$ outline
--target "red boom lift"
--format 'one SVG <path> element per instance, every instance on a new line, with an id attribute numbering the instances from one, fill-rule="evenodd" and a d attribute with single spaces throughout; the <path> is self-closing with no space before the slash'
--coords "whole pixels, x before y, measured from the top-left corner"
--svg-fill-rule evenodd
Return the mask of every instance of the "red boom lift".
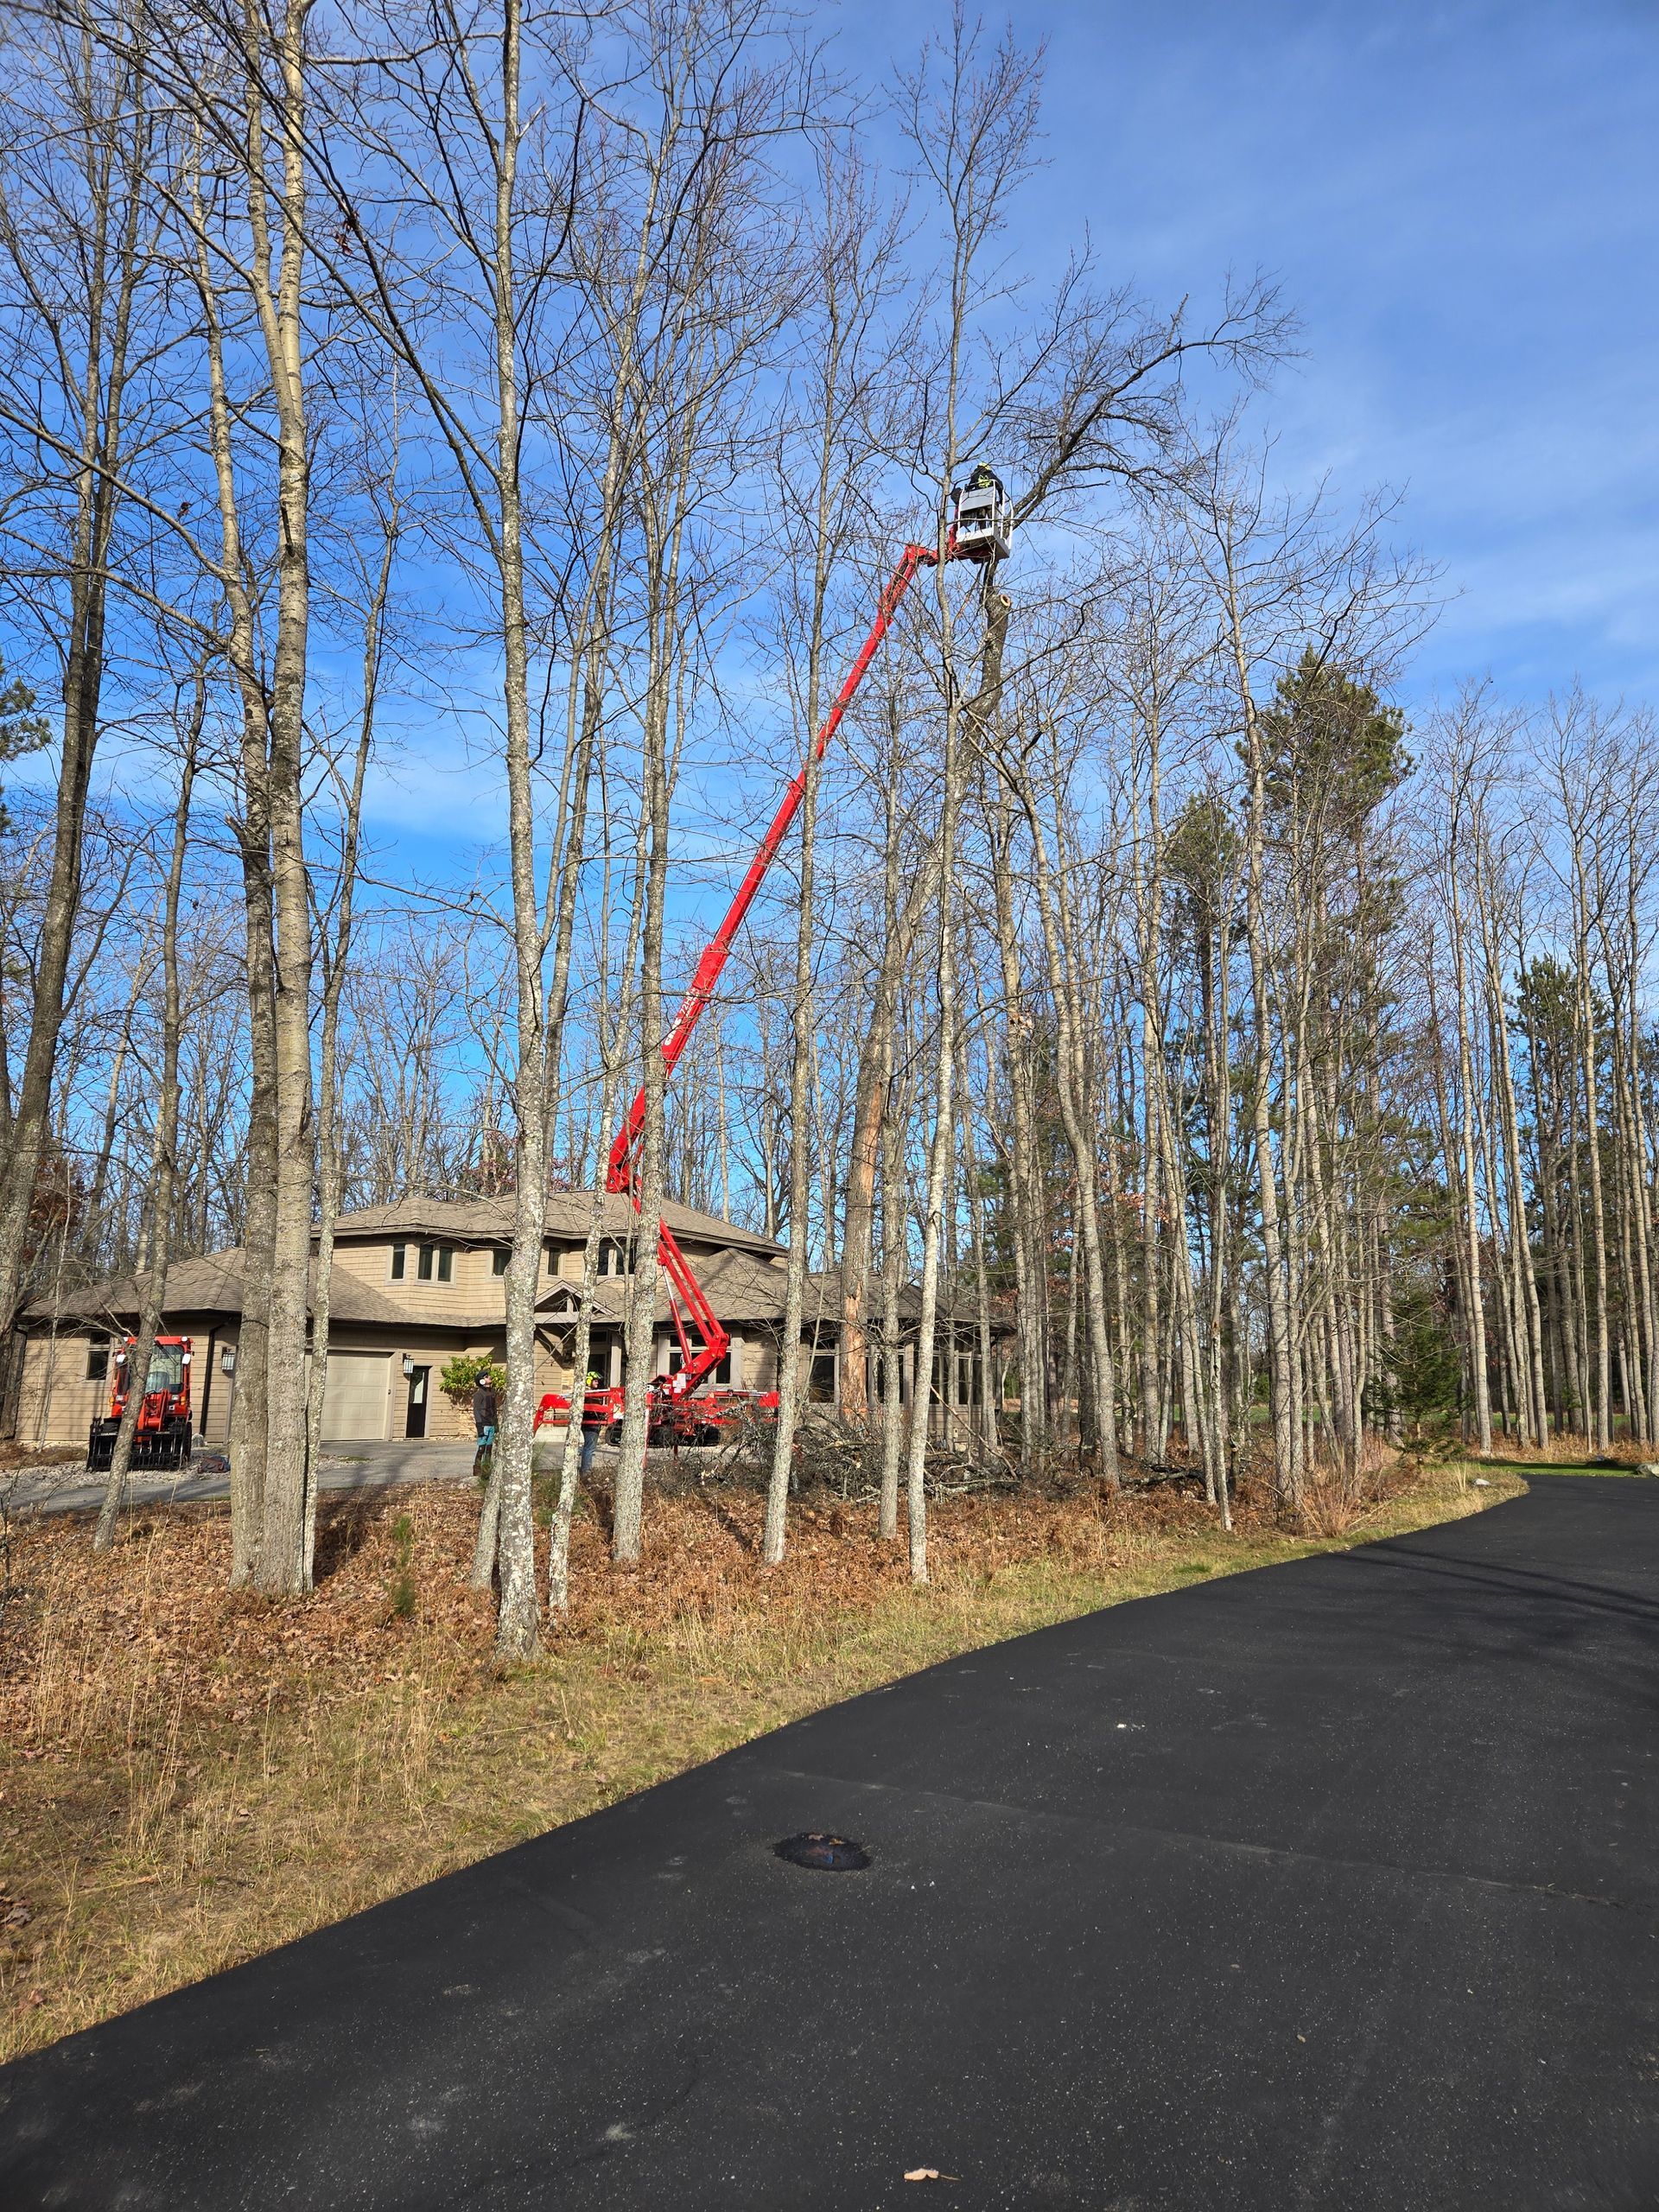
<path id="1" fill-rule="evenodd" d="M 158 1336 L 155 1339 L 133 1440 L 131 1466 L 175 1469 L 188 1463 L 193 1442 L 193 1419 L 190 1389 L 193 1344 L 189 1338 Z M 93 1421 L 89 1435 L 87 1465 L 90 1470 L 107 1471 L 111 1463 L 116 1439 L 131 1384 L 130 1367 L 137 1340 L 130 1336 L 115 1353 L 109 1416 Z"/>
<path id="2" fill-rule="evenodd" d="M 688 1441 L 729 1425 L 742 1410 L 775 1411 L 777 1394 L 702 1389 L 730 1351 L 730 1339 L 666 1223 L 659 1230 L 658 1252 L 679 1354 L 678 1369 L 652 1380 L 650 1421 L 661 1440 Z M 677 1063 L 712 997 L 735 937 L 804 800 L 809 764 L 804 763 L 787 789 L 724 918 L 705 950 L 661 1049 L 665 1077 Z M 982 463 L 963 486 L 954 487 L 944 557 L 988 563 L 1010 551 L 1013 505 L 998 478 Z M 810 760 L 821 760 L 890 626 L 903 595 L 919 569 L 938 564 L 936 549 L 909 543 L 878 604 L 874 621 L 811 748 Z M 619 1129 L 609 1157 L 606 1188 L 641 1207 L 639 1164 L 647 1102 L 642 1086 Z M 584 1427 L 607 1427 L 622 1417 L 623 1388 L 585 1389 L 580 1414 Z M 538 1406 L 535 1426 L 569 1416 L 569 1400 L 550 1393 Z"/>

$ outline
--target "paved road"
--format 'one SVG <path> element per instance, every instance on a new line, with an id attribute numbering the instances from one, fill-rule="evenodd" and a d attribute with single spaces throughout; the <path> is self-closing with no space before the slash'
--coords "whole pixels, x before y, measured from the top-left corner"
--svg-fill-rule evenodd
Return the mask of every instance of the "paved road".
<path id="1" fill-rule="evenodd" d="M 418 1441 L 351 1441 L 324 1444 L 320 1489 L 327 1493 L 378 1488 L 386 1484 L 471 1478 L 475 1445 Z M 70 1466 L 20 1471 L 7 1501 L 12 1511 L 35 1510 L 47 1513 L 94 1509 L 102 1502 L 104 1482 L 82 1467 Z M 228 1476 L 223 1472 L 138 1475 L 129 1484 L 129 1504 L 134 1507 L 221 1499 L 229 1495 Z"/>
<path id="2" fill-rule="evenodd" d="M 0 2205 L 147 2208 L 315 2207 L 856 2212 L 931 2202 L 963 2207 L 1473 2212 L 1659 2205 L 1659 1831 L 1654 1776 L 1659 1659 L 1659 1491 L 1632 1482 L 1550 1478 L 1520 1501 L 1441 1530 L 1133 1604 L 963 1659 L 798 1724 L 674 1782 L 0 2073 Z M 807 1872 L 772 1855 L 776 1838 L 827 1826 L 869 1845 L 867 1872 Z M 960 2179 L 906 2184 L 925 2166 Z"/>

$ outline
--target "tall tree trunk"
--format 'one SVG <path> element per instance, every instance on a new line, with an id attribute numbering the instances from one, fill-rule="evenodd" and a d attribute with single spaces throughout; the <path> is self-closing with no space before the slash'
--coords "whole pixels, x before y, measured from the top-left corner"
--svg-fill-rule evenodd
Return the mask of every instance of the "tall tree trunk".
<path id="1" fill-rule="evenodd" d="M 1478 1449 L 1484 1457 L 1492 1452 L 1492 1431 L 1474 1139 L 1475 1087 L 1462 899 L 1456 877 L 1457 858 L 1451 857 L 1450 920 L 1454 971 L 1459 1109 L 1459 1152 L 1462 1192 L 1465 1287 L 1468 1301 L 1465 1314 Z"/>
<path id="2" fill-rule="evenodd" d="M 1020 1382 L 1020 1468 L 1028 1481 L 1040 1466 L 1048 1434 L 1047 1356 L 1044 1325 L 1044 1257 L 1034 1105 L 1028 1045 L 1031 1024 L 1026 1007 L 1014 898 L 1013 810 L 1006 782 L 998 777 L 988 825 L 997 941 L 1005 1017 L 1011 1136 L 1005 1153 L 1012 1234 Z"/>
<path id="3" fill-rule="evenodd" d="M 181 769 L 163 906 L 162 939 L 163 990 L 161 1051 L 152 1156 L 147 1204 L 153 1227 L 149 1266 L 141 1298 L 135 1344 L 129 1363 L 127 1395 L 116 1439 L 94 1537 L 94 1552 L 111 1550 L 125 1491 L 156 1337 L 165 1309 L 177 1166 L 180 1095 L 179 1066 L 181 1015 L 179 949 L 179 920 L 199 740 L 205 713 L 205 687 L 199 680 Z"/>

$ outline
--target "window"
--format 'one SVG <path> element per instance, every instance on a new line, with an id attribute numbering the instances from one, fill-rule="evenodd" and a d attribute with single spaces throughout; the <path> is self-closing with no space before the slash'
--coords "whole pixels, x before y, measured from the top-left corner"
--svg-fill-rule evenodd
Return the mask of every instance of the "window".
<path id="1" fill-rule="evenodd" d="M 510 1248 L 493 1248 L 492 1254 L 492 1274 L 497 1278 L 505 1277 L 508 1271 L 511 1257 Z"/>
<path id="2" fill-rule="evenodd" d="M 405 1278 L 406 1259 L 406 1248 L 400 1243 L 391 1247 L 391 1281 L 402 1281 Z"/>
<path id="3" fill-rule="evenodd" d="M 556 1249 L 550 1246 L 547 1251 L 547 1272 L 550 1277 L 557 1276 L 559 1270 L 559 1254 Z"/>
<path id="4" fill-rule="evenodd" d="M 715 1386 L 729 1387 L 733 1378 L 733 1351 L 729 1347 L 728 1352 L 716 1365 L 709 1379 Z M 685 1363 L 679 1344 L 676 1342 L 669 1348 L 667 1372 L 671 1375 L 679 1372 Z"/>
<path id="5" fill-rule="evenodd" d="M 833 1403 L 836 1396 L 836 1356 L 831 1352 L 813 1354 L 810 1362 L 807 1395 L 810 1401 L 816 1403 Z"/>
<path id="6" fill-rule="evenodd" d="M 184 1370 L 184 1357 L 182 1345 L 158 1345 L 153 1348 L 145 1389 L 147 1394 L 166 1391 L 175 1394 L 181 1387 Z"/>
<path id="7" fill-rule="evenodd" d="M 599 1250 L 597 1271 L 600 1275 L 631 1275 L 635 1270 L 637 1255 L 634 1238 L 607 1239 L 601 1242 Z"/>
<path id="8" fill-rule="evenodd" d="M 419 1248 L 417 1270 L 418 1281 L 448 1282 L 452 1280 L 454 1250 L 451 1247 L 423 1244 Z"/>
<path id="9" fill-rule="evenodd" d="M 104 1383 L 108 1378 L 109 1356 L 109 1339 L 107 1335 L 93 1335 L 87 1344 L 86 1364 L 86 1379 L 89 1382 Z"/>

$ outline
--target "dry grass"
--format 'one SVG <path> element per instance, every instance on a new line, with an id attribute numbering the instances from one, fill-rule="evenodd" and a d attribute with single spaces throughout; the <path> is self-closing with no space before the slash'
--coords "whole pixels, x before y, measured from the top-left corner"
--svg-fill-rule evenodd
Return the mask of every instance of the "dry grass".
<path id="1" fill-rule="evenodd" d="M 1571 1433 L 1554 1435 L 1543 1448 L 1518 1439 L 1496 1439 L 1489 1463 L 1496 1466 L 1532 1466 L 1610 1474 L 1633 1473 L 1639 1465 L 1659 1459 L 1659 1446 L 1649 1440 L 1616 1438 L 1605 1456 L 1586 1435 Z M 1465 1456 L 1471 1464 L 1480 1458 L 1471 1448 Z"/>
<path id="2" fill-rule="evenodd" d="M 795 1513 L 789 1563 L 771 1575 L 756 1566 L 760 1501 L 741 1495 L 654 1500 L 646 1563 L 628 1575 L 613 1572 L 591 1509 L 575 1529 L 572 1611 L 543 1664 L 500 1679 L 489 1665 L 490 1605 L 464 1587 L 476 1504 L 467 1492 L 438 1484 L 334 1508 L 322 1528 L 320 1588 L 308 1601 L 275 1605 L 224 1591 L 228 1522 L 218 1506 L 134 1514 L 111 1559 L 93 1561 L 85 1516 L 37 1522 L 16 1547 L 22 1590 L 0 1626 L 0 2057 L 39 2045 L 647 1785 L 810 1710 L 975 1646 L 1191 1580 L 1336 1548 L 1336 1536 L 1287 1534 L 1247 1503 L 1230 1535 L 1198 1502 L 1166 1493 L 1123 1503 L 1084 1490 L 1067 1500 L 960 1498 L 936 1508 L 931 1586 L 914 1592 L 863 1505 L 806 1502 Z M 1512 1476 L 1477 1491 L 1462 1466 L 1376 1477 L 1366 1497 L 1315 1502 L 1320 1525 L 1357 1541 L 1453 1517 L 1524 1487 Z"/>

